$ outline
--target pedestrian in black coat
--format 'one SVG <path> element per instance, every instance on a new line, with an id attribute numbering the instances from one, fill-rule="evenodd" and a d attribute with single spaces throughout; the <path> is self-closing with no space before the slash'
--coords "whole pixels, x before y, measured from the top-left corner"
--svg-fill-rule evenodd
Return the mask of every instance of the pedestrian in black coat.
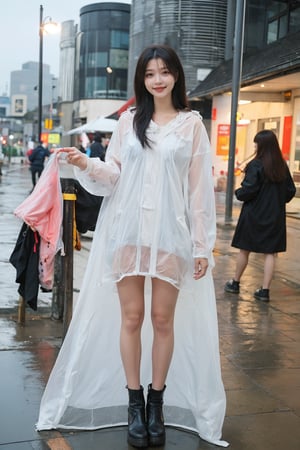
<path id="1" fill-rule="evenodd" d="M 32 180 L 33 188 L 35 187 L 37 180 L 37 176 L 40 177 L 42 172 L 44 168 L 44 163 L 46 158 L 50 156 L 50 152 L 47 148 L 43 146 L 43 142 L 39 142 L 39 143 L 29 156 L 30 165 L 30 169 L 32 174 Z"/>
<path id="2" fill-rule="evenodd" d="M 232 246 L 240 249 L 237 259 L 235 277 L 225 284 L 225 292 L 239 293 L 239 287 L 240 279 L 247 266 L 250 252 L 264 253 L 264 273 L 262 287 L 255 291 L 254 296 L 257 300 L 269 301 L 269 291 L 275 265 L 275 257 L 277 253 L 286 251 L 286 205 L 295 195 L 296 189 L 287 165 L 282 155 L 276 135 L 270 130 L 262 130 L 254 137 L 255 151 L 255 157 L 247 165 L 245 169 L 245 176 L 240 187 L 235 192 L 237 199 L 244 202 L 240 214 L 232 242 Z"/>
<path id="3" fill-rule="evenodd" d="M 95 132 L 94 137 L 94 139 L 90 147 L 90 157 L 99 157 L 103 162 L 105 159 L 106 148 L 102 145 L 102 140 L 104 136 L 99 132 Z"/>

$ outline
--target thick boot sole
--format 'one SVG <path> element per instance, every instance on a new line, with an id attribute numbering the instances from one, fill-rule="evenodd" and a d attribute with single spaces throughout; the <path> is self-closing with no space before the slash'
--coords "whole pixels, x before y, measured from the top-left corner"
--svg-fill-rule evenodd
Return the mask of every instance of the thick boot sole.
<path id="1" fill-rule="evenodd" d="M 236 290 L 228 288 L 227 289 L 225 286 L 224 291 L 228 293 L 239 294 L 239 290 Z"/>
<path id="2" fill-rule="evenodd" d="M 165 441 L 166 439 L 165 435 L 161 436 L 149 436 L 149 447 L 157 447 L 165 445 Z"/>
<path id="3" fill-rule="evenodd" d="M 136 438 L 132 436 L 128 435 L 127 440 L 128 444 L 129 444 L 134 447 L 139 448 L 147 448 L 148 446 L 148 438 Z"/>

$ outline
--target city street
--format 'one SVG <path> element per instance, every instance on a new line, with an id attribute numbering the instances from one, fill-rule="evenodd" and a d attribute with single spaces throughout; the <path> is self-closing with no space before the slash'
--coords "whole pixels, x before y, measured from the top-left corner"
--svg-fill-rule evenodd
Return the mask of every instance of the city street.
<path id="1" fill-rule="evenodd" d="M 300 280 L 299 259 L 300 237 L 300 198 L 295 199 L 288 205 L 287 230 L 288 247 L 287 252 L 279 255 L 274 278 L 271 288 L 271 301 L 267 304 L 253 299 L 253 292 L 260 286 L 262 278 L 263 260 L 260 255 L 251 255 L 249 265 L 241 282 L 240 295 L 224 293 L 224 283 L 233 276 L 236 251 L 230 244 L 240 205 L 234 200 L 232 225 L 224 225 L 225 193 L 216 193 L 218 232 L 215 250 L 215 263 L 214 273 L 219 323 L 221 356 L 223 379 L 227 395 L 227 409 L 222 438 L 229 442 L 231 450 L 299 450 L 300 436 Z M 62 323 L 51 319 L 51 293 L 40 293 L 37 313 L 27 308 L 25 325 L 18 324 L 18 286 L 15 282 L 16 271 L 8 261 L 22 224 L 14 215 L 13 211 L 31 191 L 31 177 L 27 164 L 18 162 L 3 168 L 3 174 L 0 180 L 0 368 L 0 450 L 133 450 L 126 442 L 126 427 L 87 432 L 62 432 L 58 431 L 36 432 L 34 427 L 43 390 L 61 344 Z M 216 447 L 201 440 L 195 434 L 172 428 L 167 428 L 167 440 L 164 450 L 208 450 Z M 82 236 L 82 250 L 74 252 L 74 301 L 79 290 L 92 239 L 92 232 Z"/>

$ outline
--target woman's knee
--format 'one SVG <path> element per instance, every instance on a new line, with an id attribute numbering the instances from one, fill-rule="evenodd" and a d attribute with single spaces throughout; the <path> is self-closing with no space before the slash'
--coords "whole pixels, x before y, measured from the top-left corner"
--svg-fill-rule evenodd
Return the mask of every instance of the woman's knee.
<path id="1" fill-rule="evenodd" d="M 152 311 L 151 317 L 152 321 L 153 328 L 155 332 L 166 336 L 172 333 L 173 331 L 173 315 L 171 314 L 166 314 L 165 312 L 157 311 Z"/>
<path id="2" fill-rule="evenodd" d="M 126 277 L 121 281 L 117 284 L 119 295 L 121 308 L 122 320 L 122 326 L 126 328 L 128 332 L 134 333 L 141 328 L 143 322 L 144 316 L 144 281 L 143 277 Z"/>
<path id="3" fill-rule="evenodd" d="M 127 311 L 125 311 L 122 315 L 122 326 L 126 328 L 127 332 L 132 333 L 134 333 L 140 330 L 142 326 L 144 318 L 144 314 L 143 310 L 138 309 L 134 311 L 133 310 Z"/>
<path id="4" fill-rule="evenodd" d="M 179 290 L 169 283 L 155 278 L 152 282 L 152 297 L 151 318 L 154 332 L 159 333 L 161 335 L 170 335 L 173 331 L 173 326 L 175 310 Z"/>

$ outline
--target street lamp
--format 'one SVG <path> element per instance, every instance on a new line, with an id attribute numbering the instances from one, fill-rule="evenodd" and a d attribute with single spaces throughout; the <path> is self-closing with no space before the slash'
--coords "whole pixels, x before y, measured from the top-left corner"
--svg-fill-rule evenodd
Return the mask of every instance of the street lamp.
<path id="1" fill-rule="evenodd" d="M 38 138 L 41 142 L 42 128 L 42 122 L 43 100 L 43 36 L 45 32 L 51 34 L 59 32 L 60 28 L 60 24 L 56 22 L 52 21 L 51 17 L 47 16 L 48 17 L 43 18 L 43 7 L 44 6 L 40 5 L 40 10 L 39 33 L 39 66 L 38 89 Z"/>
<path id="2" fill-rule="evenodd" d="M 8 161 L 10 165 L 12 153 L 12 148 L 14 137 L 15 136 L 11 134 L 10 136 L 9 134 L 9 146 Z"/>
<path id="3" fill-rule="evenodd" d="M 109 66 L 106 67 L 107 77 L 107 94 L 108 98 L 111 92 L 112 79 L 113 69 Z"/>

